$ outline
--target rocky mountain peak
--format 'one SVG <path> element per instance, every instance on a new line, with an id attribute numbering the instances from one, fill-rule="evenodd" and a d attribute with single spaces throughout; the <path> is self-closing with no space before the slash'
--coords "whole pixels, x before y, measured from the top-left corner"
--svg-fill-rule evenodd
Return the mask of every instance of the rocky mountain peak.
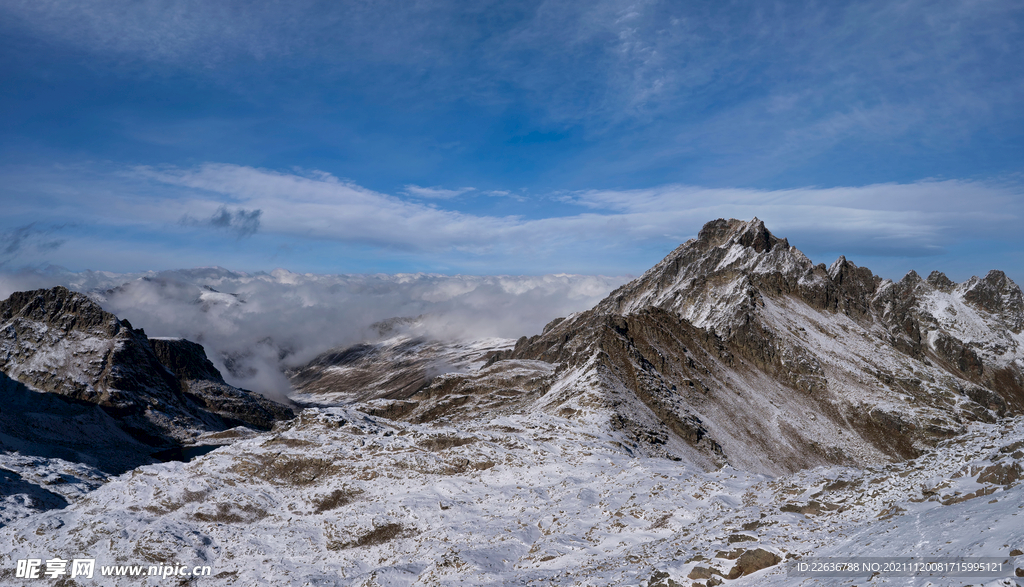
<path id="1" fill-rule="evenodd" d="M 832 279 L 836 279 L 839 274 L 846 268 L 852 264 L 847 260 L 845 256 L 840 255 L 827 270 L 827 272 Z"/>
<path id="2" fill-rule="evenodd" d="M 218 383 L 225 383 L 221 373 L 208 358 L 202 345 L 182 338 L 152 338 L 148 341 L 162 364 L 179 378 L 183 380 L 206 380 Z"/>
<path id="3" fill-rule="evenodd" d="M 926 280 L 932 286 L 939 290 L 947 293 L 955 289 L 956 283 L 952 281 L 943 273 L 937 270 L 931 272 Z"/>
<path id="4" fill-rule="evenodd" d="M 992 314 L 1006 313 L 1019 317 L 1024 311 L 1024 301 L 1020 287 L 1001 271 L 997 270 L 992 270 L 983 278 L 972 277 L 965 285 L 964 299 L 969 303 Z"/>
<path id="5" fill-rule="evenodd" d="M 752 249 L 759 253 L 769 251 L 778 246 L 789 247 L 787 239 L 778 239 L 766 228 L 764 222 L 756 217 L 749 221 L 744 221 L 733 219 L 720 219 L 709 222 L 704 225 L 698 235 L 697 241 L 707 248 L 735 244 Z"/>
<path id="6" fill-rule="evenodd" d="M 131 325 L 126 321 L 121 321 L 115 316 L 105 311 L 89 297 L 61 286 L 52 288 L 13 293 L 8 299 L 0 302 L 0 321 L 5 322 L 20 319 L 40 323 L 67 333 L 74 330 L 86 333 L 94 333 L 113 337 L 124 327 L 131 329 Z"/>
<path id="7" fill-rule="evenodd" d="M 580 386 L 580 399 L 559 400 L 558 410 L 586 412 L 590 405 L 624 406 L 637 400 L 645 407 L 631 412 L 616 406 L 610 420 L 645 436 L 642 412 L 709 459 L 724 458 L 766 471 L 804 467 L 819 463 L 864 463 L 876 458 L 905 458 L 960 429 L 966 421 L 989 421 L 1008 413 L 1024 413 L 1024 349 L 1012 331 L 1020 332 L 1021 290 L 1000 271 L 957 285 L 938 272 L 924 279 L 913 270 L 895 284 L 840 256 L 830 267 L 815 265 L 787 241 L 774 236 L 759 219 L 747 221 L 719 219 L 706 224 L 697 238 L 687 241 L 641 277 L 615 291 L 593 309 L 552 323 L 538 336 L 522 339 L 504 357 L 519 360 L 539 360 L 571 367 L 607 383 L 604 397 L 596 398 L 591 387 Z"/>
<path id="8" fill-rule="evenodd" d="M 771 233 L 760 219 L 755 218 L 749 221 L 719 219 L 706 223 L 696 238 L 686 242 L 638 279 L 613 292 L 596 310 L 609 313 L 627 314 L 651 307 L 657 307 L 676 313 L 697 324 L 708 325 L 731 319 L 736 313 L 736 307 L 749 302 L 753 292 L 763 286 L 770 290 L 795 290 L 803 279 L 828 279 L 823 270 L 815 276 L 812 262 L 799 251 Z"/>
<path id="9" fill-rule="evenodd" d="M 924 281 L 916 271 L 910 270 L 898 283 L 902 286 L 908 288 L 912 288 L 920 284 Z"/>

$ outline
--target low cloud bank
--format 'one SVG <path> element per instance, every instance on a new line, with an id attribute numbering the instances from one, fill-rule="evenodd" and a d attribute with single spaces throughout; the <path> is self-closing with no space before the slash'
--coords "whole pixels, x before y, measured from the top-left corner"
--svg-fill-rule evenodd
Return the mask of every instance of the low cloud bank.
<path id="1" fill-rule="evenodd" d="M 394 317 L 420 317 L 416 332 L 440 339 L 495 337 L 513 338 L 538 333 L 549 320 L 591 307 L 628 278 L 561 274 L 540 276 L 449 276 L 425 274 L 335 275 L 297 274 L 279 268 L 271 273 L 246 274 L 218 268 L 207 268 L 131 274 L 96 272 L 33 271 L 0 275 L 0 296 L 6 298 L 11 292 L 60 285 L 90 294 L 107 310 L 146 330 L 148 335 L 182 337 L 202 343 L 210 357 L 230 383 L 280 399 L 291 390 L 282 370 L 303 364 L 326 350 L 380 337 L 373 324 Z"/>

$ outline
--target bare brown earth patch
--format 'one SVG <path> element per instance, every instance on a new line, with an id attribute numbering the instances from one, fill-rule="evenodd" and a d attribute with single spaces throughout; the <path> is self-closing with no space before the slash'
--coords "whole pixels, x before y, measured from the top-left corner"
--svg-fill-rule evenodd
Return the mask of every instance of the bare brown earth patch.
<path id="1" fill-rule="evenodd" d="M 747 551 L 740 556 L 732 570 L 731 570 L 726 578 L 733 579 L 750 574 L 759 570 L 773 566 L 782 561 L 781 557 L 776 554 L 760 548 Z"/>
<path id="2" fill-rule="evenodd" d="M 245 459 L 237 463 L 233 468 L 235 473 L 244 477 L 256 477 L 277 485 L 307 486 L 316 483 L 336 472 L 336 466 L 330 460 L 284 455 L 259 455 L 247 454 Z"/>
<path id="3" fill-rule="evenodd" d="M 338 541 L 329 541 L 327 545 L 328 550 L 336 551 L 345 549 L 377 545 L 385 543 L 398 538 L 408 536 L 412 534 L 412 530 L 407 528 L 400 524 L 396 523 L 389 523 L 376 527 L 361 535 L 353 541 L 346 542 Z"/>
<path id="4" fill-rule="evenodd" d="M 435 452 L 441 451 L 449 448 L 462 446 L 476 442 L 479 439 L 471 437 L 459 437 L 448 435 L 432 436 L 418 442 L 419 447 Z"/>
<path id="5" fill-rule="evenodd" d="M 344 489 L 337 489 L 328 494 L 320 497 L 313 500 L 314 511 L 319 514 L 344 506 L 352 502 L 362 491 L 358 490 Z"/>
<path id="6" fill-rule="evenodd" d="M 213 523 L 235 524 L 242 523 L 252 523 L 260 520 L 264 518 L 268 515 L 267 511 L 252 504 L 218 503 L 215 511 L 211 512 L 202 511 L 194 513 L 192 517 L 198 521 Z"/>

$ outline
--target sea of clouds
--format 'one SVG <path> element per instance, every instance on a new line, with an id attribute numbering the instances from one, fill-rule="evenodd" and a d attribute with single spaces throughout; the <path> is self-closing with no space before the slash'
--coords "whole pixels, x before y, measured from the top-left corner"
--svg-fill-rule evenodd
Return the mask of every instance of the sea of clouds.
<path id="1" fill-rule="evenodd" d="M 375 323 L 395 317 L 416 318 L 413 334 L 441 340 L 460 340 L 490 337 L 514 338 L 538 333 L 551 319 L 590 308 L 628 278 L 561 274 L 534 276 L 475 276 L 422 274 L 330 275 L 293 273 L 283 269 L 253 275 L 216 267 L 131 274 L 89 271 L 77 273 L 58 270 L 0 274 L 0 297 L 5 298 L 13 292 L 61 285 L 89 294 L 107 310 L 154 337 L 183 337 L 203 344 L 208 355 L 230 383 L 282 400 L 291 389 L 284 371 L 302 365 L 324 351 L 381 337 Z"/>

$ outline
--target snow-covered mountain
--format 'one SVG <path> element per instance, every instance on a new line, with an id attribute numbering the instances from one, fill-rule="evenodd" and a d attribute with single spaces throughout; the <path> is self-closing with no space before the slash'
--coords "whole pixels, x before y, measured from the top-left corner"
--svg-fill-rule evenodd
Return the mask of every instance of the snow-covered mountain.
<path id="1" fill-rule="evenodd" d="M 1024 395 L 1024 306 L 1019 288 L 999 271 L 957 286 L 937 272 L 926 282 L 913 273 L 896 283 L 881 279 L 841 258 L 828 268 L 815 264 L 786 241 L 773 236 L 758 219 L 748 222 L 719 220 L 705 225 L 697 239 L 685 243 L 639 279 L 614 292 L 592 310 L 553 324 L 541 335 L 521 342 L 510 356 L 583 366 L 605 385 L 576 387 L 551 399 L 550 408 L 578 410 L 597 401 L 610 406 L 611 417 L 623 421 L 638 439 L 657 421 L 659 435 L 673 431 L 710 456 L 744 469 L 778 473 L 821 464 L 865 465 L 914 456 L 922 449 L 962 431 L 966 421 L 990 421 L 1010 411 L 1022 413 Z M 637 418 L 644 411 L 632 405 L 620 411 L 612 398 L 639 398 L 655 417 Z"/>
<path id="2" fill-rule="evenodd" d="M 378 340 L 330 351 L 289 372 L 299 403 L 315 406 L 259 435 L 240 428 L 214 434 L 225 446 L 191 461 L 145 465 L 115 478 L 55 460 L 34 463 L 8 454 L 10 483 L 43 483 L 37 470 L 73 479 L 73 489 L 49 497 L 54 509 L 10 520 L 0 531 L 0 584 L 13 584 L 16 559 L 93 556 L 99 565 L 210 565 L 213 575 L 191 581 L 223 585 L 643 585 L 647 587 L 738 585 L 846 585 L 867 579 L 795 577 L 788 564 L 813 556 L 985 556 L 1003 561 L 1002 575 L 983 578 L 874 576 L 872 584 L 1011 585 L 1024 573 L 1024 425 L 1024 305 L 1019 287 L 997 271 L 956 285 L 939 273 L 891 282 L 841 258 L 830 267 L 815 264 L 757 221 L 715 220 L 643 276 L 615 291 L 592 309 L 555 320 L 534 336 L 511 340 L 443 341 L 424 339 L 411 327 L 382 332 Z M 148 345 L 178 381 L 210 381 L 206 366 L 163 356 L 186 343 Z M 105 577 L 101 584 L 138 585 L 140 577 Z"/>
<path id="3" fill-rule="evenodd" d="M 290 397 L 297 402 L 309 405 L 345 405 L 364 401 L 408 398 L 428 385 L 437 377 L 446 373 L 476 371 L 495 355 L 513 348 L 514 339 L 490 338 L 467 341 L 438 341 L 407 333 L 385 330 L 384 335 L 391 335 L 376 342 L 369 342 L 322 353 L 304 366 L 288 371 L 294 390 Z M 407 325 L 416 326 L 417 320 L 409 319 L 398 322 Z M 372 403 L 387 405 L 386 401 Z"/>

